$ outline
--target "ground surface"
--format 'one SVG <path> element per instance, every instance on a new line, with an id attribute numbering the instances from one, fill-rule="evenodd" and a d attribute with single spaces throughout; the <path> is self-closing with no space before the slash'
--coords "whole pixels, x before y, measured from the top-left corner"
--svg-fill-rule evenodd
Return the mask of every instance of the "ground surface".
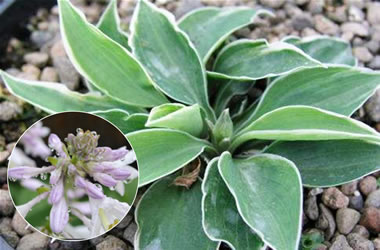
<path id="1" fill-rule="evenodd" d="M 340 37 L 352 43 L 354 54 L 359 58 L 359 65 L 364 65 L 373 69 L 380 69 L 380 2 L 361 0 L 226 0 L 184 0 L 180 1 L 164 0 L 155 0 L 156 4 L 169 10 L 179 17 L 191 10 L 205 5 L 224 6 L 236 5 L 261 6 L 272 9 L 277 14 L 275 18 L 258 20 L 255 24 L 236 33 L 236 37 L 255 38 L 266 38 L 270 41 L 276 41 L 287 35 L 308 36 L 322 34 Z M 380 249 L 380 238 L 376 238 L 380 232 L 380 192 L 377 179 L 377 173 L 341 187 L 325 189 L 305 189 L 304 216 L 304 236 L 312 233 L 319 238 L 321 243 L 317 249 L 369 249 Z M 131 215 L 127 216 L 118 226 L 105 235 L 88 241 L 78 242 L 66 242 L 58 241 L 52 242 L 43 235 L 26 228 L 26 224 L 15 211 L 8 194 L 6 180 L 6 160 L 15 142 L 25 129 L 44 114 L 10 95 L 0 81 L 0 236 L 0 249 L 14 248 L 22 249 L 132 249 L 136 226 Z M 66 56 L 60 41 L 57 8 L 55 7 L 50 10 L 41 10 L 29 21 L 30 38 L 22 40 L 15 38 L 10 40 L 5 56 L 0 61 L 10 73 L 27 79 L 60 82 L 71 89 L 82 91 L 84 87 L 81 77 L 76 72 Z M 356 117 L 380 131 L 380 90 L 363 108 L 357 112 Z M 71 0 L 83 10 L 91 22 L 96 22 L 104 6 L 104 1 Z M 123 26 L 127 28 L 135 3 L 130 0 L 121 0 L 119 6 Z"/>

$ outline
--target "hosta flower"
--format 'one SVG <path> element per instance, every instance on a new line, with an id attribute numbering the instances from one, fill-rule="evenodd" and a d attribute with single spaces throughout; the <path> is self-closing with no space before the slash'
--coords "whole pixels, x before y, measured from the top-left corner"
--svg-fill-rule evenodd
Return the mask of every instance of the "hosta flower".
<path id="1" fill-rule="evenodd" d="M 46 127 L 43 127 L 41 122 L 38 122 L 29 129 L 27 131 L 22 137 L 19 142 L 24 146 L 25 153 L 29 154 L 34 157 L 38 156 L 42 158 L 45 158 L 51 154 L 51 150 L 49 148 L 42 139 L 45 137 L 50 133 L 50 129 Z"/>
<path id="2" fill-rule="evenodd" d="M 38 203 L 46 199 L 51 206 L 49 219 L 50 229 L 54 236 L 60 238 L 83 238 L 94 237 L 110 229 L 119 222 L 130 208 L 129 204 L 106 196 L 103 189 L 108 188 L 124 195 L 124 183 L 137 178 L 137 170 L 128 165 L 136 160 L 133 152 L 124 147 L 113 149 L 109 147 L 98 147 L 99 135 L 94 132 L 78 129 L 75 135 L 70 133 L 63 142 L 56 134 L 49 134 L 47 151 L 56 153 L 47 158 L 47 166 L 38 167 L 34 164 L 26 165 L 34 161 L 21 161 L 23 164 L 9 168 L 8 175 L 11 180 L 20 179 L 23 186 L 40 194 L 25 204 L 16 207 L 24 217 Z M 33 136 L 45 134 L 46 130 L 42 130 L 40 124 L 36 129 L 30 131 L 34 132 L 28 135 L 27 142 Z M 84 224 L 80 227 L 69 225 L 69 216 L 75 216 Z M 29 151 L 33 156 L 38 151 Z M 41 177 L 42 181 L 33 177 Z M 87 195 L 88 201 L 83 200 Z M 40 147 L 45 152 L 44 148 Z"/>

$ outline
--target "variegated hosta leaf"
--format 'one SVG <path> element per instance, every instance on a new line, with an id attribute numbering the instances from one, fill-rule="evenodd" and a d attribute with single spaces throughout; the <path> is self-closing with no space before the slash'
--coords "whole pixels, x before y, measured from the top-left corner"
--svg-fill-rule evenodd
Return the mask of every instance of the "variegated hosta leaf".
<path id="1" fill-rule="evenodd" d="M 153 79 L 162 91 L 175 100 L 188 104 L 199 104 L 206 112 L 209 118 L 214 120 L 214 115 L 208 103 L 207 85 L 204 68 L 201 61 L 187 35 L 177 27 L 173 15 L 167 11 L 159 9 L 151 3 L 146 0 L 140 0 L 134 13 L 131 24 L 131 31 L 130 44 L 134 53 L 139 60 L 145 67 Z"/>
<path id="2" fill-rule="evenodd" d="M 144 109 L 121 103 L 107 96 L 104 96 L 92 94 L 82 94 L 69 90 L 65 85 L 57 83 L 24 80 L 12 76 L 4 72 L 0 72 L 9 91 L 14 95 L 49 113 L 52 113 L 66 111 L 94 111 L 114 109 L 120 109 L 128 113 L 144 112 Z"/>
<path id="3" fill-rule="evenodd" d="M 219 116 L 224 109 L 227 108 L 228 104 L 232 98 L 236 95 L 242 95 L 248 93 L 249 90 L 253 85 L 252 81 L 246 82 L 239 81 L 233 80 L 228 80 L 228 82 L 223 82 L 215 97 L 214 108 L 216 115 Z"/>
<path id="4" fill-rule="evenodd" d="M 156 107 L 151 110 L 149 117 L 145 126 L 147 127 L 151 127 L 170 128 L 180 130 L 188 133 L 194 136 L 199 137 L 204 129 L 204 125 L 199 105 L 196 104 L 188 107 L 181 104 L 171 103 L 169 104 L 164 104 Z"/>
<path id="5" fill-rule="evenodd" d="M 233 249 L 238 250 L 244 250 L 248 249 L 255 250 L 263 249 L 264 245 L 262 241 L 242 219 L 237 209 L 234 197 L 230 192 L 219 173 L 218 168 L 218 158 L 214 158 L 208 165 L 202 185 L 203 198 L 202 203 L 203 228 L 209 238 L 215 241 L 223 241 Z"/>
<path id="6" fill-rule="evenodd" d="M 301 50 L 294 46 L 287 43 L 278 42 L 270 44 L 265 40 L 259 39 L 261 40 L 239 40 L 228 45 L 222 50 L 216 59 L 214 66 L 213 72 L 208 72 L 211 76 L 220 78 L 240 80 L 255 80 L 287 74 L 297 69 L 311 67 L 320 65 L 320 63 L 306 54 Z"/>
<path id="7" fill-rule="evenodd" d="M 61 32 L 66 51 L 77 70 L 99 89 L 106 94 L 122 102 L 138 106 L 146 107 L 150 107 L 165 103 L 167 101 L 163 94 L 154 88 L 152 81 L 137 60 L 124 48 L 112 40 L 93 25 L 87 22 L 83 14 L 73 6 L 66 0 L 59 0 L 60 20 Z"/>
<path id="8" fill-rule="evenodd" d="M 283 39 L 283 41 L 294 45 L 303 50 L 307 54 L 319 61 L 323 63 L 340 64 L 352 66 L 356 65 L 357 61 L 353 55 L 352 50 L 350 44 L 343 40 L 337 38 L 324 36 L 318 36 L 314 37 L 308 37 L 301 39 L 297 37 L 290 37 Z"/>
<path id="9" fill-rule="evenodd" d="M 337 113 L 349 116 L 361 106 L 375 91 L 380 85 L 380 72 L 345 66 L 337 66 L 329 65 L 328 68 L 317 67 L 309 69 L 303 69 L 289 75 L 281 77 L 275 80 L 265 91 L 256 110 L 249 115 L 247 115 L 247 119 L 238 124 L 237 128 L 240 129 L 249 124 L 264 114 L 280 107 L 291 105 L 307 105 L 317 107 Z"/>
<path id="10" fill-rule="evenodd" d="M 137 157 L 139 166 L 139 185 L 142 186 L 169 174 L 181 168 L 194 159 L 203 152 L 205 148 L 210 146 L 208 142 L 203 140 L 198 139 L 182 131 L 167 129 L 147 129 L 127 134 L 127 137 L 133 148 Z"/>
<path id="11" fill-rule="evenodd" d="M 302 187 L 301 178 L 295 165 L 290 161 L 280 156 L 268 154 L 257 155 L 247 159 L 233 159 L 228 151 L 222 154 L 218 164 L 219 171 L 225 182 L 228 188 L 234 197 L 240 214 L 244 220 L 262 239 L 267 244 L 273 249 L 282 250 L 291 250 L 298 249 L 298 244 L 300 236 L 302 223 Z"/>
<path id="12" fill-rule="evenodd" d="M 108 5 L 106 9 L 102 15 L 97 25 L 98 28 L 105 34 L 128 50 L 130 50 L 130 48 L 128 44 L 128 36 L 125 32 L 121 30 L 120 23 L 120 19 L 117 10 L 117 0 L 111 0 Z"/>
<path id="13" fill-rule="evenodd" d="M 123 134 L 125 134 L 134 131 L 132 128 L 135 127 L 130 121 L 131 120 L 131 116 L 126 112 L 120 109 L 113 109 L 109 110 L 91 112 L 94 114 L 104 118 L 119 128 Z M 135 116 L 144 117 L 145 119 L 143 125 L 144 126 L 146 120 L 148 115 L 143 113 L 137 113 L 132 115 L 135 117 Z"/>
<path id="14" fill-rule="evenodd" d="M 345 116 L 309 106 L 286 106 L 267 113 L 248 126 L 240 132 L 233 141 L 231 147 L 233 150 L 246 141 L 254 139 L 273 140 L 283 140 L 287 141 L 306 140 L 314 141 L 319 140 L 358 139 L 370 141 L 380 144 L 380 134 L 370 127 L 358 121 Z"/>
<path id="15" fill-rule="evenodd" d="M 201 8 L 188 13 L 179 22 L 179 27 L 188 34 L 204 63 L 206 63 L 210 56 L 218 46 L 220 46 L 227 37 L 237 30 L 246 26 L 253 22 L 254 18 L 261 14 L 270 14 L 270 12 L 265 10 L 257 10 L 245 7 L 223 8 L 207 7 L 209 8 Z"/>
<path id="16" fill-rule="evenodd" d="M 201 189 L 201 185 L 199 181 L 193 184 L 190 189 L 173 185 L 173 181 L 176 176 L 168 176 L 154 183 L 146 192 L 141 199 L 136 209 L 136 219 L 138 227 L 135 239 L 135 245 L 137 249 L 146 250 L 160 249 L 171 250 L 192 250 L 196 249 L 209 250 L 216 250 L 218 243 L 210 240 L 205 234 L 202 228 L 201 205 L 202 194 Z"/>
<path id="17" fill-rule="evenodd" d="M 280 142 L 276 142 L 266 149 L 265 152 L 280 155 L 294 162 L 301 173 L 303 184 L 307 186 L 317 186 L 321 187 L 339 185 L 359 178 L 370 173 L 380 169 L 380 146 L 376 144 L 372 144 L 357 140 L 331 140 L 333 141 Z"/>

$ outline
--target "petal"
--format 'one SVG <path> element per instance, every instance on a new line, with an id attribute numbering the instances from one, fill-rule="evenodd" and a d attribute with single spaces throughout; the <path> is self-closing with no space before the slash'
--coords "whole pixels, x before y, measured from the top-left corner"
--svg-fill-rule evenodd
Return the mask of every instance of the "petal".
<path id="1" fill-rule="evenodd" d="M 39 188 L 43 186 L 46 186 L 46 184 L 41 181 L 37 179 L 32 178 L 30 179 L 25 179 L 20 182 L 20 185 L 30 190 L 35 191 Z"/>
<path id="2" fill-rule="evenodd" d="M 54 233 L 61 233 L 68 222 L 69 216 L 68 207 L 65 199 L 63 198 L 53 205 L 52 208 L 50 212 L 50 227 Z"/>
<path id="3" fill-rule="evenodd" d="M 50 204 L 54 204 L 60 201 L 62 198 L 64 194 L 64 183 L 63 178 L 64 177 L 60 178 L 56 185 L 55 185 L 52 187 L 48 201 Z"/>
<path id="4" fill-rule="evenodd" d="M 113 179 L 118 180 L 125 180 L 129 177 L 130 177 L 132 173 L 131 173 L 130 169 L 124 168 L 119 168 L 115 169 L 111 170 L 113 171 L 106 172 L 111 175 Z"/>
<path id="5" fill-rule="evenodd" d="M 38 168 L 38 167 L 21 166 L 19 167 L 14 167 L 9 169 L 8 172 L 8 178 L 15 179 L 23 179 L 30 178 L 36 176 L 40 174 L 47 173 L 52 171 L 56 168 L 54 166 Z"/>
<path id="6" fill-rule="evenodd" d="M 114 187 L 117 183 L 117 181 L 111 176 L 107 174 L 103 173 L 94 173 L 93 175 L 94 179 L 103 185 L 104 185 L 108 187 Z"/>

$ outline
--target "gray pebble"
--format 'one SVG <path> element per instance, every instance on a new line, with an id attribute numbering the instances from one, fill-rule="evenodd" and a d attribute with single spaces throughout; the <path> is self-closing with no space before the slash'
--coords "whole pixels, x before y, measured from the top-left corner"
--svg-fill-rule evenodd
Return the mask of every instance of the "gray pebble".
<path id="1" fill-rule="evenodd" d="M 125 250 L 129 249 L 125 242 L 114 236 L 110 235 L 109 235 L 105 238 L 105 240 L 100 243 L 96 245 L 96 250 L 110 250 L 108 249 L 117 250 Z"/>
<path id="2" fill-rule="evenodd" d="M 338 230 L 340 233 L 346 235 L 350 233 L 358 222 L 359 222 L 360 218 L 360 213 L 353 209 L 347 208 L 342 208 L 337 211 L 336 216 L 336 222 Z"/>
<path id="3" fill-rule="evenodd" d="M 348 22 L 341 25 L 341 29 L 343 33 L 349 32 L 353 34 L 358 36 L 365 37 L 369 36 L 369 28 L 366 26 L 360 23 L 352 22 Z"/>
<path id="4" fill-rule="evenodd" d="M 0 188 L 0 215 L 8 216 L 13 214 L 13 213 L 15 209 L 12 202 L 10 195 L 8 190 L 1 190 Z"/>
<path id="5" fill-rule="evenodd" d="M 123 236 L 124 239 L 132 243 L 134 242 L 134 240 L 135 234 L 137 230 L 137 226 L 136 223 L 132 222 L 125 230 Z"/>
<path id="6" fill-rule="evenodd" d="M 21 107 L 17 104 L 13 102 L 9 101 L 4 101 L 0 103 L 0 121 L 8 121 L 14 118 L 18 115 L 22 113 L 22 111 Z"/>
<path id="7" fill-rule="evenodd" d="M 13 229 L 20 235 L 23 236 L 32 232 L 32 231 L 29 227 L 29 225 L 21 215 L 16 211 L 14 214 L 11 224 Z"/>
<path id="8" fill-rule="evenodd" d="M 362 196 L 357 190 L 354 195 L 349 197 L 349 208 L 355 209 L 356 210 L 360 212 L 364 205 L 364 201 Z"/>
<path id="9" fill-rule="evenodd" d="M 357 47 L 353 48 L 353 54 L 361 61 L 365 63 L 370 62 L 372 60 L 373 56 L 368 49 L 368 48 L 361 46 L 359 47 Z"/>
<path id="10" fill-rule="evenodd" d="M 330 187 L 330 188 L 324 190 L 322 197 L 322 200 L 325 205 L 333 209 L 344 208 L 342 207 L 347 207 L 349 202 L 349 198 L 342 193 L 338 188 L 334 187 Z"/>
<path id="11" fill-rule="evenodd" d="M 324 16 L 319 14 L 314 16 L 315 25 L 315 29 L 319 32 L 323 34 L 332 35 L 334 35 L 338 33 L 339 29 L 338 25 L 333 22 Z"/>
<path id="12" fill-rule="evenodd" d="M 4 239 L 12 248 L 16 247 L 20 239 L 16 232 L 13 231 L 11 225 L 11 219 L 6 217 L 1 219 L 0 220 L 0 237 L 4 238 Z"/>
<path id="13" fill-rule="evenodd" d="M 375 92 L 375 93 L 366 103 L 364 106 L 364 108 L 367 114 L 372 121 L 376 122 L 380 122 L 380 89 Z M 380 197 L 379 198 L 379 207 L 380 205 Z M 380 196 L 380 192 L 379 195 Z"/>
<path id="14" fill-rule="evenodd" d="M 370 67 L 372 69 L 380 69 L 380 56 L 378 55 L 374 57 L 368 65 L 368 67 Z"/>
<path id="15" fill-rule="evenodd" d="M 39 47 L 41 47 L 48 42 L 54 38 L 54 34 L 48 31 L 33 31 L 31 35 L 31 41 L 36 45 Z"/>
<path id="16" fill-rule="evenodd" d="M 318 219 L 319 213 L 316 196 L 310 196 L 305 200 L 304 205 L 304 212 L 307 217 L 312 220 L 316 220 Z"/>
<path id="17" fill-rule="evenodd" d="M 280 8 L 285 2 L 285 0 L 260 0 L 260 3 L 265 6 L 267 7 L 274 8 Z"/>
<path id="18" fill-rule="evenodd" d="M 376 2 L 372 2 L 374 3 L 368 3 L 367 10 L 367 17 L 368 21 L 372 24 L 380 24 L 380 14 L 379 16 L 380 10 L 380 3 Z"/>
<path id="19" fill-rule="evenodd" d="M 352 250 L 352 249 L 349 245 L 345 236 L 343 235 L 338 235 L 333 239 L 332 244 L 329 249 L 330 250 Z"/>
<path id="20" fill-rule="evenodd" d="M 56 68 L 61 82 L 66 85 L 69 89 L 74 90 L 78 88 L 80 80 L 80 76 L 70 61 L 67 57 L 57 57 L 53 58 L 53 64 L 55 68 Z"/>
<path id="21" fill-rule="evenodd" d="M 355 6 L 350 6 L 348 10 L 348 19 L 351 21 L 358 22 L 362 22 L 364 20 L 365 16 L 364 12 L 359 8 Z"/>
<path id="22" fill-rule="evenodd" d="M 323 9 L 325 4 L 325 0 L 318 0 L 316 1 L 309 1 L 309 5 L 308 3 L 307 9 L 313 14 L 319 14 L 323 12 Z"/>
<path id="23" fill-rule="evenodd" d="M 302 13 L 304 14 L 296 15 L 291 19 L 292 21 L 292 25 L 294 29 L 300 31 L 306 28 L 312 28 L 314 27 L 314 23 L 313 19 L 311 15 L 307 13 Z"/>
<path id="24" fill-rule="evenodd" d="M 347 15 L 346 6 L 339 6 L 330 11 L 327 11 L 327 16 L 332 20 L 338 23 L 342 23 L 347 21 Z"/>
<path id="25" fill-rule="evenodd" d="M 346 195 L 353 195 L 357 189 L 358 183 L 358 181 L 356 180 L 351 182 L 350 182 L 342 185 L 341 187 L 341 191 Z"/>
<path id="26" fill-rule="evenodd" d="M 24 55 L 24 61 L 28 63 L 36 66 L 42 68 L 40 67 L 44 67 L 47 63 L 49 59 L 49 55 L 47 53 L 39 52 L 32 52 Z"/>
<path id="27" fill-rule="evenodd" d="M 38 232 L 33 232 L 35 233 L 28 234 L 24 236 L 21 238 L 16 250 L 31 250 L 31 249 L 35 250 L 46 249 L 49 243 L 49 237 L 46 236 Z"/>
<path id="28" fill-rule="evenodd" d="M 347 236 L 347 238 L 348 242 L 351 247 L 356 250 L 374 250 L 374 246 L 372 242 L 366 239 L 360 235 L 355 233 L 352 233 Z"/>
<path id="29" fill-rule="evenodd" d="M 327 207 L 322 204 L 319 204 L 320 214 L 320 215 L 317 222 L 316 223 L 316 227 L 319 229 L 324 230 L 325 234 L 325 239 L 328 240 L 334 235 L 336 227 L 336 224 L 333 216 L 331 212 Z"/>
<path id="30" fill-rule="evenodd" d="M 369 238 L 370 234 L 366 227 L 365 227 L 361 225 L 356 225 L 352 231 L 352 233 L 356 233 L 367 239 Z"/>
<path id="31" fill-rule="evenodd" d="M 51 67 L 45 67 L 42 71 L 40 80 L 42 81 L 51 82 L 59 82 L 59 77 L 57 72 L 55 68 Z"/>

